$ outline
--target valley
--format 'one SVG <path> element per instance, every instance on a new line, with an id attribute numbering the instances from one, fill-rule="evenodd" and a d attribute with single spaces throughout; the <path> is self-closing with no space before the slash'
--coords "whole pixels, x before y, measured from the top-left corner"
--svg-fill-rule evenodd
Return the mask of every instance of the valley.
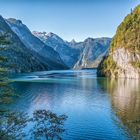
<path id="1" fill-rule="evenodd" d="M 31 1 L 24 0 L 19 1 L 15 0 L 11 2 L 6 0 L 0 2 L 1 6 L 0 11 L 0 44 L 0 140 L 92 140 L 140 140 L 140 5 L 135 2 L 107 0 L 103 2 L 102 0 L 94 1 L 87 0 L 79 1 L 65 1 L 61 0 L 41 1 Z"/>

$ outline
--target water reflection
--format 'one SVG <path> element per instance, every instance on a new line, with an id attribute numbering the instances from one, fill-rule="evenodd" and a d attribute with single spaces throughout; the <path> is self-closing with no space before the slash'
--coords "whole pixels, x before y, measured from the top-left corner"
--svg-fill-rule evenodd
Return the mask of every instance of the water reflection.
<path id="1" fill-rule="evenodd" d="M 103 79 L 105 80 L 98 79 L 98 82 L 103 90 L 106 90 L 110 95 L 111 104 L 114 111 L 120 120 L 123 125 L 125 126 L 127 130 L 134 139 L 140 139 L 140 81 L 137 80 L 127 79 L 128 80 L 122 79 L 115 80 L 111 79 Z"/>

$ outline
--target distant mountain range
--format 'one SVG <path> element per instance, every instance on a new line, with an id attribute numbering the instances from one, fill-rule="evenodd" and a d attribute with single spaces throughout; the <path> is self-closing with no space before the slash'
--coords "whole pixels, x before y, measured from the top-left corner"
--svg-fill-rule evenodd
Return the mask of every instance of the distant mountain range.
<path id="1" fill-rule="evenodd" d="M 52 47 L 55 51 L 57 51 L 65 64 L 71 68 L 77 69 L 88 68 L 97 68 L 99 64 L 105 55 L 107 54 L 108 50 L 111 40 L 111 38 L 98 38 L 92 39 L 94 38 L 88 38 L 86 39 L 82 42 L 77 42 L 74 40 L 70 41 L 72 42 L 65 41 L 60 37 L 57 35 L 53 33 L 39 32 L 35 31 L 32 33 L 47 45 Z"/>
<path id="2" fill-rule="evenodd" d="M 8 49 L 0 53 L 8 58 L 9 61 L 7 63 L 14 65 L 14 66 L 11 70 L 15 72 L 29 72 L 33 71 L 52 70 L 73 69 L 92 68 L 96 68 L 102 60 L 105 55 L 107 54 L 111 38 L 98 38 L 94 39 L 92 38 L 88 38 L 82 42 L 77 42 L 74 40 L 70 41 L 72 42 L 65 41 L 60 37 L 57 35 L 53 33 L 40 32 L 34 31 L 33 33 L 29 30 L 27 26 L 22 23 L 22 21 L 11 18 L 7 19 L 4 19 L 1 15 L 0 18 L 0 36 L 6 36 L 6 39 L 11 43 L 4 46 L 5 45 L 0 45 L 0 47 L 8 47 Z"/>
<path id="3" fill-rule="evenodd" d="M 109 47 L 111 40 L 110 38 L 97 38 L 95 39 L 91 38 L 88 38 L 82 42 L 80 42 L 72 45 L 74 46 L 80 50 L 80 54 L 79 58 L 74 67 L 74 69 L 91 68 L 97 68 L 99 64 L 102 60 L 103 58 L 108 52 Z"/>
<path id="4" fill-rule="evenodd" d="M 41 32 L 34 31 L 33 34 L 46 44 L 46 45 L 51 46 L 54 50 L 58 52 L 63 61 L 68 67 L 72 68 L 74 66 L 78 59 L 80 54 L 79 50 L 71 47 L 68 42 L 65 41 L 61 38 L 55 34 L 53 33 L 48 33 L 48 34 L 44 32 L 41 33 Z"/>

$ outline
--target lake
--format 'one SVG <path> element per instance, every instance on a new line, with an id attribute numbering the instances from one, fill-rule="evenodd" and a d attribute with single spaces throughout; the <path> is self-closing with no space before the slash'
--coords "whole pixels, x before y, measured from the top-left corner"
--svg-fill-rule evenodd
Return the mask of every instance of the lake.
<path id="1" fill-rule="evenodd" d="M 58 114 L 67 114 L 68 118 L 65 124 L 67 131 L 63 136 L 63 140 L 119 140 L 140 139 L 140 81 L 131 79 L 126 80 L 122 79 L 115 80 L 106 78 L 96 78 L 96 70 L 86 70 L 74 71 L 68 70 L 70 71 L 52 71 L 28 73 L 15 75 L 12 79 L 14 81 L 14 85 L 18 92 L 21 96 L 15 99 L 10 108 L 14 110 L 24 111 L 30 114 L 37 109 L 45 109 L 50 110 Z"/>

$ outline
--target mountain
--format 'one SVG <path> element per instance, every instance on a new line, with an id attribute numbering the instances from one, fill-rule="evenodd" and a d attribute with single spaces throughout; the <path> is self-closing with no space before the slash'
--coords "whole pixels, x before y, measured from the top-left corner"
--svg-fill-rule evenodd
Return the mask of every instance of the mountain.
<path id="1" fill-rule="evenodd" d="M 5 21 L 3 17 L 1 15 L 0 18 L 0 43 L 3 37 L 8 43 L 4 45 L 1 44 L 0 46 L 1 48 L 5 48 L 4 50 L 0 52 L 0 55 L 2 55 L 8 59 L 8 62 L 4 63 L 3 65 L 9 64 L 8 65 L 12 66 L 12 67 L 11 71 L 18 72 L 26 72 L 35 71 L 44 70 L 48 70 L 48 68 L 47 64 L 41 61 L 39 56 L 34 54 L 33 52 L 28 50 L 25 46 L 20 40 L 18 37 L 11 29 Z"/>
<path id="2" fill-rule="evenodd" d="M 37 54 L 42 58 L 42 62 L 43 61 L 47 64 L 48 68 L 48 69 L 52 70 L 53 69 L 66 69 L 68 68 L 61 59 L 58 53 L 51 47 L 45 44 L 39 39 L 33 35 L 27 27 L 27 26 L 23 24 L 20 20 L 16 20 L 16 19 L 11 18 L 6 20 L 7 23 L 15 34 L 19 37 L 21 41 L 29 51 L 33 51 Z"/>
<path id="3" fill-rule="evenodd" d="M 74 66 L 77 61 L 80 54 L 80 51 L 77 49 L 70 47 L 70 45 L 65 41 L 57 35 L 53 33 L 48 33 L 48 34 L 45 32 L 40 32 L 34 31 L 33 34 L 34 35 L 37 37 L 47 45 L 52 47 L 54 50 L 58 52 L 61 58 L 64 62 L 65 64 L 71 68 L 74 67 Z"/>
<path id="4" fill-rule="evenodd" d="M 98 65 L 102 60 L 108 51 L 108 47 L 111 39 L 109 38 L 96 38 L 98 39 L 89 38 L 82 42 L 77 42 L 73 39 L 71 42 L 65 41 L 57 35 L 53 33 L 39 32 L 35 32 L 31 33 L 27 26 L 22 23 L 22 21 L 11 18 L 9 19 L 4 19 L 1 16 L 1 24 L 5 24 L 5 25 L 8 29 L 8 31 L 4 31 L 5 33 L 9 33 L 10 32 L 15 39 L 13 41 L 13 37 L 8 39 L 13 42 L 18 44 L 20 41 L 20 45 L 16 45 L 17 50 L 21 48 L 25 50 L 19 53 L 14 52 L 15 57 L 20 61 L 21 59 L 29 59 L 33 57 L 28 58 L 27 56 L 31 54 L 34 58 L 39 64 L 43 64 L 42 69 L 39 67 L 32 69 L 43 70 L 65 69 L 72 68 L 76 69 L 89 68 L 93 68 L 98 66 Z M 25 65 L 23 70 L 21 69 L 16 71 L 26 71 L 28 70 L 25 70 L 27 64 L 23 64 Z M 21 57 L 23 54 L 19 54 L 24 52 L 24 57 L 22 58 Z M 20 63 L 17 63 L 17 68 Z M 2 28 L 1 28 L 1 30 L 6 30 Z M 32 63 L 32 67 L 34 66 Z M 4 34 L 3 32 L 1 35 Z M 13 61 L 15 61 L 14 58 Z M 8 55 L 8 50 L 7 53 Z M 3 19 L 3 23 L 2 22 Z"/>
<path id="5" fill-rule="evenodd" d="M 104 56 L 105 56 L 108 50 L 109 45 L 111 40 L 110 38 L 96 38 L 98 39 L 89 38 L 82 42 L 77 42 L 73 39 L 71 42 L 65 41 L 57 35 L 53 33 L 40 32 L 34 31 L 33 34 L 46 44 L 52 47 L 53 47 L 53 49 L 57 51 L 64 62 L 67 65 L 71 68 L 78 69 L 86 68 L 90 68 L 97 67 L 98 65 L 101 61 L 103 57 Z"/>
<path id="6" fill-rule="evenodd" d="M 109 52 L 108 56 L 104 58 L 104 59 L 101 63 L 98 69 L 98 76 L 120 77 L 127 78 L 140 78 L 140 5 L 138 5 L 131 13 L 126 16 L 124 20 L 119 26 L 117 30 L 116 34 L 113 39 L 111 43 Z"/>
<path id="7" fill-rule="evenodd" d="M 109 46 L 111 39 L 109 38 L 97 38 L 95 39 L 91 38 L 87 38 L 85 41 L 77 44 L 75 44 L 76 49 L 77 48 L 81 48 L 81 52 L 80 57 L 76 64 L 75 63 L 74 69 L 91 68 L 97 68 L 99 64 L 105 55 L 107 54 Z"/>

